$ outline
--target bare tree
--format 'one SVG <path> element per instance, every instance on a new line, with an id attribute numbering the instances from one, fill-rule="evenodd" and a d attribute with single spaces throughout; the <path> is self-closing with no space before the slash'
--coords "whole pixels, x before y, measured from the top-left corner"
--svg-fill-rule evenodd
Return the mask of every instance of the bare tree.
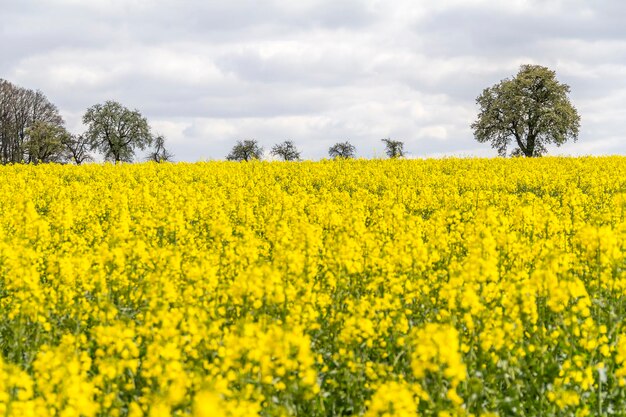
<path id="1" fill-rule="evenodd" d="M 17 89 L 12 84 L 7 81 L 0 79 L 0 158 L 3 164 L 9 162 L 9 150 L 14 139 L 13 130 L 14 132 L 14 123 L 12 102 Z"/>
<path id="2" fill-rule="evenodd" d="M 165 137 L 162 135 L 157 135 L 154 139 L 153 149 L 145 159 L 149 161 L 160 162 L 169 162 L 173 160 L 174 155 L 169 151 L 165 147 Z"/>
<path id="3" fill-rule="evenodd" d="M 329 156 L 334 159 L 345 159 L 354 158 L 356 150 L 355 146 L 346 141 L 347 142 L 341 142 L 335 144 L 329 148 Z"/>
<path id="4" fill-rule="evenodd" d="M 80 166 L 83 162 L 93 161 L 93 157 L 89 153 L 89 149 L 90 147 L 89 142 L 84 135 L 69 135 L 64 139 L 63 144 L 65 147 L 66 159 Z"/>
<path id="5" fill-rule="evenodd" d="M 282 143 L 274 145 L 271 150 L 271 154 L 280 158 L 285 161 L 295 161 L 300 160 L 300 153 L 297 149 L 293 141 L 289 140 Z"/>
<path id="6" fill-rule="evenodd" d="M 244 140 L 242 141 L 238 141 L 233 147 L 231 151 L 226 158 L 227 160 L 236 161 L 249 161 L 255 159 L 260 159 L 262 155 L 263 151 L 256 140 Z"/>
<path id="7" fill-rule="evenodd" d="M 404 156 L 404 149 L 403 151 L 404 144 L 403 142 L 387 138 L 380 140 L 385 143 L 386 150 L 385 151 L 388 157 L 393 159 L 400 158 Z"/>

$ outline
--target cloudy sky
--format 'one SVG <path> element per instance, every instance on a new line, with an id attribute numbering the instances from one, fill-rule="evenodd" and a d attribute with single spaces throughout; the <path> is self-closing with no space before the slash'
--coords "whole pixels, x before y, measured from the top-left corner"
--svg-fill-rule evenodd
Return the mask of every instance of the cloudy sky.
<path id="1" fill-rule="evenodd" d="M 237 139 L 255 138 L 266 148 L 285 139 L 294 140 L 307 160 L 325 157 L 330 144 L 350 139 L 361 157 L 383 156 L 384 148 L 379 139 L 389 137 L 405 141 L 405 148 L 415 157 L 464 156 L 496 156 L 488 144 L 475 143 L 469 126 L 477 114 L 475 99 L 484 88 L 515 74 L 522 63 L 542 64 L 556 71 L 559 80 L 571 85 L 571 99 L 582 117 L 580 139 L 557 150 L 566 155 L 626 154 L 626 31 L 623 27 L 626 3 L 620 0 L 524 0 L 161 0 L 0 0 L 0 77 L 22 86 L 42 90 L 60 109 L 71 132 L 82 133 L 81 116 L 89 106 L 112 99 L 143 112 L 155 132 L 164 133 L 177 160 L 223 159 Z"/>

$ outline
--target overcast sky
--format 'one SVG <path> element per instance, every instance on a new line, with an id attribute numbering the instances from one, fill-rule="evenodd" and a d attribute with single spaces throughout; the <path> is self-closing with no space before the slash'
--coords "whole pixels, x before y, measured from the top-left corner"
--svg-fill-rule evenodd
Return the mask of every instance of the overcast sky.
<path id="1" fill-rule="evenodd" d="M 82 133 L 81 116 L 89 106 L 112 99 L 143 112 L 155 132 L 164 134 L 177 160 L 223 159 L 237 139 L 257 139 L 266 149 L 283 140 L 294 139 L 306 160 L 326 157 L 329 145 L 350 139 L 361 157 L 384 156 L 384 147 L 379 139 L 389 137 L 404 141 L 406 150 L 416 157 L 462 156 L 496 156 L 488 144 L 475 143 L 469 126 L 477 114 L 475 99 L 483 89 L 515 74 L 523 63 L 543 64 L 556 71 L 559 80 L 571 86 L 571 99 L 582 117 L 579 141 L 562 146 L 556 153 L 572 155 L 601 154 L 626 154 L 626 51 L 626 2 L 619 0 L 508 1 L 482 0 L 93 0 L 0 0 L 0 77 L 23 87 L 42 90 L 59 108 L 71 132 Z"/>

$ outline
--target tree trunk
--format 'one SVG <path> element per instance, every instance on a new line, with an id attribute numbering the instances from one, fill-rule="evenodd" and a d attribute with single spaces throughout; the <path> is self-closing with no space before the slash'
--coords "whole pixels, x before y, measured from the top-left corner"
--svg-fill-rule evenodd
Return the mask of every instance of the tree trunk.
<path id="1" fill-rule="evenodd" d="M 535 145 L 535 138 L 534 136 L 529 134 L 527 138 L 527 142 L 526 151 L 525 153 L 526 157 L 534 157 L 535 155 L 534 151 Z"/>
<path id="2" fill-rule="evenodd" d="M 526 146 L 524 146 L 520 137 L 518 134 L 515 134 L 515 138 L 519 148 L 526 157 L 527 157 L 529 156 L 528 151 L 528 147 L 527 149 L 528 141 Z"/>

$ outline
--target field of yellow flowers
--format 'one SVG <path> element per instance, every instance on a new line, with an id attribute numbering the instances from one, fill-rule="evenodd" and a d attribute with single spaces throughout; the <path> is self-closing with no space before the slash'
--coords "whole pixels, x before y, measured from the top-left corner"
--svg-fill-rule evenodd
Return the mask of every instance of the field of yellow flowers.
<path id="1" fill-rule="evenodd" d="M 400 160 L 167 164 L 60 166 L 5 166 L 0 169 L 0 416 L 22 417 L 169 416 L 549 416 L 624 415 L 626 411 L 626 302 L 626 157 L 586 158 Z"/>

